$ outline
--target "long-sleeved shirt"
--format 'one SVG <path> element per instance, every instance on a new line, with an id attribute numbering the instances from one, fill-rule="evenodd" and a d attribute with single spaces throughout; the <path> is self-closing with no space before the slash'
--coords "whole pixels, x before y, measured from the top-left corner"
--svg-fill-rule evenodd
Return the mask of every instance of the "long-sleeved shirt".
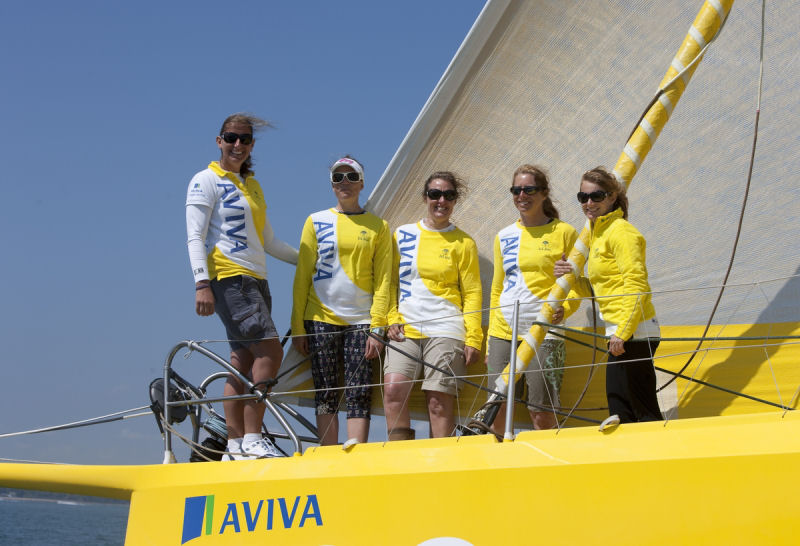
<path id="1" fill-rule="evenodd" d="M 196 174 L 189 183 L 186 201 L 187 245 L 195 281 L 224 278 L 242 274 L 258 278 L 266 278 L 266 259 L 265 252 L 283 261 L 293 264 L 297 262 L 298 251 L 275 237 L 267 215 L 267 208 L 260 185 L 252 175 L 242 180 L 237 174 L 223 169 L 215 160 L 204 170 Z"/>
<path id="2" fill-rule="evenodd" d="M 578 236 L 574 228 L 568 224 L 556 219 L 544 225 L 526 228 L 518 221 L 502 229 L 494 239 L 494 271 L 491 289 L 491 310 L 488 334 L 501 339 L 512 340 L 513 304 L 517 299 L 520 303 L 518 326 L 519 340 L 529 330 L 555 282 L 554 263 L 571 249 Z M 571 314 L 580 304 L 579 300 L 564 301 L 565 316 Z M 567 298 L 578 298 L 578 293 L 570 292 Z"/>
<path id="3" fill-rule="evenodd" d="M 592 228 L 590 253 L 587 264 L 587 275 L 595 294 L 602 319 L 606 324 L 606 335 L 615 335 L 625 341 L 631 338 L 658 337 L 660 332 L 652 300 L 646 265 L 646 242 L 641 233 L 623 217 L 622 209 L 617 209 L 596 219 Z"/>
<path id="4" fill-rule="evenodd" d="M 300 253 L 294 281 L 291 326 L 294 335 L 306 334 L 303 320 L 313 320 L 342 326 L 369 323 L 371 327 L 386 327 L 386 316 L 388 311 L 391 271 L 391 238 L 387 222 L 371 213 L 346 214 L 333 209 L 328 209 L 311 214 L 305 222 L 301 236 Z"/>
<path id="5" fill-rule="evenodd" d="M 388 321 L 392 324 L 404 324 L 405 336 L 416 339 L 428 337 L 447 337 L 463 341 L 468 345 L 480 350 L 482 342 L 481 314 L 482 294 L 477 247 L 473 239 L 453 225 L 441 231 L 432 230 L 419 223 L 400 226 L 395 232 L 394 261 L 392 272 L 391 307 Z"/>

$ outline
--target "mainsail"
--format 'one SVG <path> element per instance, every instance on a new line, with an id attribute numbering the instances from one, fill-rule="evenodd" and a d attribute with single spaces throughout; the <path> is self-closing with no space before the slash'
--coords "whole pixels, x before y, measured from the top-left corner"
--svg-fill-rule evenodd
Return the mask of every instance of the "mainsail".
<path id="1" fill-rule="evenodd" d="M 485 303 L 488 307 L 492 238 L 517 216 L 507 192 L 515 167 L 530 162 L 547 167 L 560 217 L 578 228 L 585 222 L 574 197 L 582 172 L 601 164 L 612 168 L 631 130 L 651 98 L 703 3 L 610 1 L 601 3 L 493 0 L 487 4 L 375 188 L 366 206 L 394 227 L 425 215 L 419 185 L 434 170 L 454 170 L 466 179 L 469 193 L 457 206 L 453 221 L 479 243 Z M 631 220 L 647 239 L 650 280 L 665 341 L 660 346 L 655 365 L 673 371 L 681 370 L 705 328 L 731 255 L 747 179 L 758 87 L 762 5 L 754 0 L 737 0 L 721 34 L 709 50 L 629 191 Z M 706 342 L 683 375 L 784 406 L 797 404 L 794 391 L 800 383 L 797 348 L 784 337 L 800 334 L 800 249 L 793 228 L 800 209 L 794 203 L 792 174 L 800 171 L 800 133 L 798 95 L 800 60 L 795 46 L 800 10 L 787 2 L 766 5 L 763 105 L 751 188 L 733 269 L 708 335 L 719 340 Z M 774 410 L 771 406 L 681 378 L 661 393 L 662 410 L 685 417 Z M 578 397 L 594 358 L 591 350 L 570 342 L 561 405 L 570 406 Z M 601 409 L 605 404 L 601 366 L 581 406 Z M 589 328 L 589 304 L 567 322 L 570 327 Z M 468 391 L 458 401 L 462 416 L 476 408 Z M 602 409 L 584 415 L 605 416 Z M 483 370 L 474 369 L 477 382 Z"/>

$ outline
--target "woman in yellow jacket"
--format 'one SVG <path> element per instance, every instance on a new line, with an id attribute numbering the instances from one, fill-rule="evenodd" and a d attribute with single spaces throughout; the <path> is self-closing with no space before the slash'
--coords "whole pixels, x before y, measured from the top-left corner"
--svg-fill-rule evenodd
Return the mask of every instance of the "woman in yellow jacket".
<path id="1" fill-rule="evenodd" d="M 550 199 L 548 176 L 540 167 L 526 164 L 517 168 L 512 177 L 511 195 L 521 218 L 499 231 L 494 241 L 494 272 L 491 290 L 491 309 L 487 348 L 487 368 L 490 386 L 509 362 L 510 355 L 536 318 L 555 281 L 553 273 L 554 263 L 574 245 L 578 235 L 572 226 L 559 220 L 559 213 Z M 527 401 L 534 429 L 547 429 L 556 427 L 556 413 L 551 409 L 559 407 L 559 393 L 565 361 L 565 342 L 549 332 L 525 375 L 528 391 Z M 518 342 L 512 346 L 513 305 L 516 300 L 520 302 L 518 325 Z M 505 411 L 501 406 L 491 428 L 500 435 L 504 431 Z M 574 300 L 563 305 L 577 308 L 579 301 Z"/>
<path id="2" fill-rule="evenodd" d="M 628 203 L 625 188 L 612 174 L 602 167 L 597 167 L 583 174 L 577 198 L 591 224 L 591 241 L 587 266 L 588 280 L 593 289 L 609 342 L 609 354 L 606 372 L 606 389 L 610 415 L 618 415 L 621 422 L 654 421 L 662 419 L 656 393 L 656 381 L 653 356 L 660 341 L 660 330 L 652 300 L 645 259 L 646 242 L 641 233 L 627 221 Z M 563 259 L 555 263 L 555 275 L 560 276 L 572 270 L 570 264 Z"/>

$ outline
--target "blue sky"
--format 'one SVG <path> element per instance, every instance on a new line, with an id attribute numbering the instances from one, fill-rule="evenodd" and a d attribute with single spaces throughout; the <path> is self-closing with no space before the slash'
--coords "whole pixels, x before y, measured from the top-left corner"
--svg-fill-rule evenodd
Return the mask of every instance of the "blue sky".
<path id="1" fill-rule="evenodd" d="M 4 290 L 0 320 L 0 350 L 4 380 L 0 388 L 0 434 L 64 423 L 148 404 L 147 384 L 160 374 L 168 350 L 181 339 L 220 339 L 224 332 L 217 318 L 198 318 L 193 311 L 194 290 L 185 246 L 184 199 L 189 178 L 219 156 L 214 140 L 222 120 L 233 111 L 250 111 L 271 120 L 276 128 L 260 135 L 253 152 L 256 173 L 266 195 L 271 221 L 278 236 L 297 246 L 304 217 L 333 203 L 326 166 L 347 152 L 365 164 L 367 184 L 362 196 L 366 199 L 483 6 L 483 0 L 292 2 L 91 2 L 13 2 L 0 7 L 0 54 L 4 73 L 0 141 L 4 174 L 0 227 L 7 240 L 0 274 Z M 161 442 L 152 416 L 85 429 L 0 439 L 0 458 L 114 464 L 161 462 Z M 277 328 L 287 330 L 293 267 L 267 259 Z M 225 344 L 211 347 L 226 354 Z"/>

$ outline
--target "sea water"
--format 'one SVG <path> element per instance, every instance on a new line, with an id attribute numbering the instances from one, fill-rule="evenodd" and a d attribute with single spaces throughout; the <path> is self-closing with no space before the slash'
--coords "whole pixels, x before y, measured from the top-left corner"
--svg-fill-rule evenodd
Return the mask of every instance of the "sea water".
<path id="1" fill-rule="evenodd" d="M 0 496 L 0 545 L 62 546 L 122 545 L 124 541 L 129 507 L 129 503 L 117 502 L 105 502 L 101 499 L 86 500 L 37 498 L 37 492 L 25 492 L 25 497 L 18 496 L 12 497 Z"/>

